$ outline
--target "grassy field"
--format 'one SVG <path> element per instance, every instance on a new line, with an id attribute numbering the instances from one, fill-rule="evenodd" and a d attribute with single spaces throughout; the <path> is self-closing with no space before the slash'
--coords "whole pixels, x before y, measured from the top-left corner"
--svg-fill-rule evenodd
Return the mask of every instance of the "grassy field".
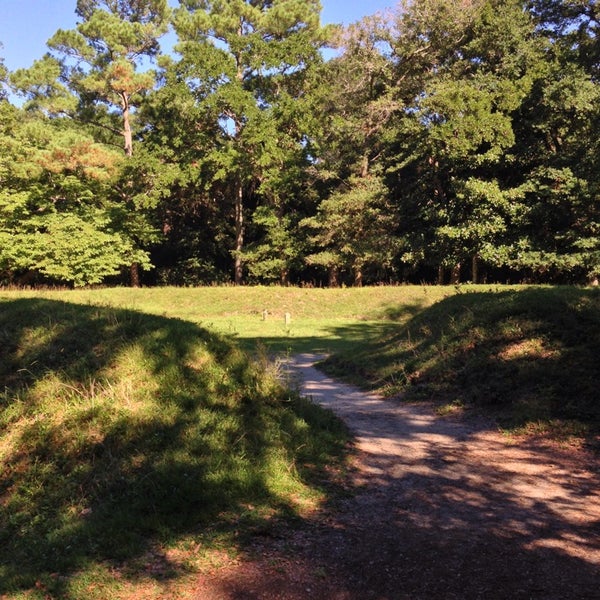
<path id="1" fill-rule="evenodd" d="M 215 549 L 234 553 L 246 533 L 266 526 L 271 519 L 300 517 L 337 493 L 330 469 L 342 468 L 348 435 L 336 419 L 280 385 L 274 353 L 333 352 L 325 367 L 335 374 L 390 395 L 438 401 L 441 412 L 473 408 L 495 414 L 501 425 L 532 434 L 556 435 L 597 444 L 600 415 L 597 387 L 600 371 L 600 295 L 599 290 L 481 286 L 437 287 L 406 286 L 332 290 L 287 288 L 115 289 L 64 291 L 0 291 L 0 589 L 2 598 L 89 598 L 162 597 L 209 564 Z"/>
<path id="2" fill-rule="evenodd" d="M 143 313 L 178 318 L 233 337 L 247 350 L 254 350 L 258 344 L 267 346 L 269 351 L 279 353 L 316 352 L 333 353 L 359 345 L 369 339 L 376 339 L 390 326 L 412 316 L 424 308 L 454 293 L 456 288 L 421 286 L 328 289 L 309 289 L 278 287 L 231 287 L 129 289 L 119 288 L 93 290 L 12 292 L 3 294 L 8 298 L 45 298 L 86 305 L 115 307 Z M 289 323 L 285 320 L 286 312 L 289 316 Z"/>
<path id="3" fill-rule="evenodd" d="M 0 594 L 2 598 L 76 598 L 139 597 L 144 586 L 183 578 L 200 567 L 204 550 L 221 546 L 232 552 L 245 533 L 274 519 L 300 517 L 326 500 L 332 485 L 324 472 L 342 463 L 348 435 L 337 419 L 281 386 L 275 366 L 265 359 L 253 361 L 229 339 L 188 321 L 133 310 L 73 303 L 56 298 L 7 295 L 0 299 Z"/>

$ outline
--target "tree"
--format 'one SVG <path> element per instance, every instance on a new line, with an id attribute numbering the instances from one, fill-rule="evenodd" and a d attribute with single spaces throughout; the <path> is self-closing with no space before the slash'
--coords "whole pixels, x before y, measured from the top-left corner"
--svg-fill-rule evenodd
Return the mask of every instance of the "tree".
<path id="1" fill-rule="evenodd" d="M 11 281 L 17 276 L 41 276 L 53 282 L 70 283 L 78 286 L 101 282 L 105 277 L 118 274 L 119 270 L 132 260 L 146 262 L 145 256 L 135 249 L 128 238 L 114 228 L 113 204 L 110 200 L 112 180 L 119 171 L 120 156 L 108 147 L 97 143 L 67 119 L 51 119 L 37 112 L 25 111 L 6 102 L 0 102 L 0 269 L 4 281 Z"/>
<path id="2" fill-rule="evenodd" d="M 372 165 L 380 161 L 389 141 L 385 135 L 388 124 L 401 105 L 393 98 L 392 91 L 393 72 L 390 57 L 390 32 L 384 19 L 379 17 L 368 17 L 338 32 L 334 39 L 335 45 L 342 53 L 325 64 L 317 93 L 320 97 L 321 135 L 316 141 L 319 151 L 317 162 L 328 178 L 342 181 L 350 175 L 369 176 Z"/>
<path id="3" fill-rule="evenodd" d="M 396 227 L 396 217 L 387 200 L 388 191 L 378 176 L 370 175 L 364 177 L 352 176 L 346 185 L 339 188 L 328 198 L 321 203 L 315 216 L 304 220 L 302 224 L 311 234 L 311 242 L 319 249 L 306 257 L 308 264 L 325 267 L 329 274 L 329 285 L 335 287 L 339 285 L 342 271 L 351 271 L 353 278 L 353 284 L 359 286 L 363 284 L 366 269 L 371 267 L 377 270 L 379 275 L 391 266 L 398 249 L 398 241 L 394 234 Z"/>
<path id="4" fill-rule="evenodd" d="M 323 43 L 323 33 L 319 26 L 319 4 L 317 0 L 213 0 L 183 0 L 181 9 L 176 12 L 175 27 L 180 40 L 176 50 L 182 54 L 181 67 L 199 105 L 212 122 L 219 126 L 219 135 L 199 159 L 201 173 L 212 196 L 228 201 L 233 209 L 233 239 L 234 279 L 236 284 L 242 284 L 246 219 L 251 200 L 255 207 L 262 192 L 273 195 L 283 166 L 288 162 L 290 153 L 302 153 L 304 134 L 299 124 L 303 117 L 304 83 L 309 66 L 320 59 L 319 49 Z"/>
<path id="5" fill-rule="evenodd" d="M 503 2 L 484 0 L 457 7 L 435 0 L 410 5 L 400 16 L 395 47 L 398 82 L 421 80 L 422 88 L 413 97 L 398 122 L 398 142 L 394 171 L 410 192 L 399 198 L 404 214 L 420 214 L 420 222 L 408 221 L 413 231 L 407 231 L 413 246 L 408 257 L 426 259 L 440 267 L 440 282 L 445 268 L 453 270 L 453 280 L 458 278 L 461 265 L 468 260 L 472 265 L 471 279 L 477 280 L 479 262 L 482 258 L 492 264 L 505 264 L 506 256 L 498 254 L 495 249 L 506 242 L 516 209 L 514 188 L 523 182 L 510 180 L 512 151 L 515 144 L 514 121 L 538 74 L 543 57 L 530 16 L 523 12 L 520 1 Z M 397 93 L 407 100 L 406 90 L 402 88 Z"/>
<path id="6" fill-rule="evenodd" d="M 548 244 L 554 273 L 582 273 L 590 280 L 597 280 L 600 269 L 600 204 L 600 168 L 597 130 L 600 119 L 599 79 L 600 75 L 600 48 L 598 41 L 600 22 L 599 9 L 595 1 L 551 0 L 536 0 L 529 3 L 540 30 L 549 40 L 547 58 L 549 67 L 545 82 L 535 89 L 535 93 L 522 120 L 522 134 L 528 137 L 537 152 L 533 156 L 531 170 L 545 192 L 538 198 L 542 201 L 534 214 L 538 219 L 541 212 L 552 216 L 547 224 L 534 233 L 532 247 Z M 534 112 L 532 104 L 537 101 L 540 105 L 540 114 Z M 557 206 L 556 200 L 559 194 L 563 201 Z M 536 237 L 542 232 L 546 232 L 544 238 Z"/>
<path id="7" fill-rule="evenodd" d="M 94 135 L 98 141 L 117 144 L 120 137 L 125 156 L 133 156 L 134 130 L 132 122 L 135 110 L 145 95 L 155 85 L 156 77 L 153 70 L 138 71 L 144 60 L 154 58 L 159 51 L 158 39 L 168 30 L 170 13 L 167 0 L 78 0 L 76 14 L 82 19 L 74 30 L 60 30 L 47 42 L 54 55 L 48 54 L 29 69 L 16 72 L 12 80 L 30 99 L 29 107 L 41 107 L 50 115 L 67 115 L 82 123 L 88 123 L 94 127 Z M 127 216 L 119 220 L 132 241 L 142 247 L 155 239 L 155 232 L 144 214 L 143 207 L 136 204 L 131 193 L 132 179 L 115 182 L 115 194 L 120 197 Z M 131 285 L 139 285 L 139 263 L 131 263 Z M 133 195 L 140 197 L 139 190 Z"/>
<path id="8" fill-rule="evenodd" d="M 80 108 L 87 110 L 93 122 L 101 123 L 97 110 L 109 112 L 115 110 L 121 121 L 120 133 L 125 153 L 129 156 L 133 155 L 132 111 L 145 92 L 155 85 L 155 75 L 153 71 L 136 72 L 143 59 L 155 57 L 159 51 L 158 39 L 168 30 L 170 11 L 166 0 L 78 0 L 76 13 L 82 20 L 73 31 L 59 30 L 48 42 L 49 47 L 59 54 L 63 78 L 80 99 Z"/>
<path id="9" fill-rule="evenodd" d="M 389 147 L 389 125 L 399 107 L 392 95 L 392 64 L 390 60 L 390 32 L 383 17 L 374 16 L 337 31 L 332 41 L 341 53 L 322 66 L 318 83 L 313 93 L 316 114 L 320 114 L 320 123 L 309 143 L 313 160 L 309 170 L 313 173 L 320 197 L 313 215 L 300 222 L 304 230 L 310 232 L 306 263 L 328 269 L 329 285 L 338 285 L 343 272 L 350 271 L 354 285 L 362 285 L 367 267 L 383 273 L 390 269 L 393 258 L 393 249 L 399 247 L 395 240 L 396 220 L 394 209 L 386 202 L 389 194 L 384 182 L 380 165 Z"/>
<path id="10" fill-rule="evenodd" d="M 283 285 L 288 285 L 291 270 L 301 264 L 302 243 L 295 225 L 290 215 L 278 216 L 273 208 L 266 206 L 258 206 L 252 217 L 252 222 L 255 228 L 261 228 L 264 233 L 258 240 L 248 245 L 244 253 L 244 260 L 253 279 L 262 282 L 277 282 Z"/>
<path id="11" fill-rule="evenodd" d="M 598 43 L 598 36 L 600 32 L 600 8 L 595 0 L 530 0 L 526 3 L 530 12 L 535 18 L 542 33 L 568 55 L 570 61 L 580 64 L 597 82 L 600 75 L 600 47 Z"/>
<path id="12" fill-rule="evenodd" d="M 145 123 L 143 143 L 134 160 L 141 160 L 140 168 L 146 183 L 143 192 L 148 201 L 156 205 L 157 224 L 162 233 L 161 239 L 153 248 L 152 255 L 159 283 L 184 284 L 206 284 L 229 281 L 230 258 L 228 241 L 229 227 L 227 205 L 217 201 L 209 184 L 212 175 L 202 158 L 215 149 L 216 142 L 220 137 L 220 126 L 206 114 L 186 80 L 187 74 L 186 67 L 163 55 L 160 63 L 162 67 L 159 87 L 148 96 L 137 116 Z"/>
<path id="13" fill-rule="evenodd" d="M 515 149 L 515 168 L 525 176 L 519 189 L 524 210 L 516 229 L 519 233 L 508 253 L 512 267 L 525 272 L 532 279 L 576 281 L 594 280 L 600 272 L 600 188 L 597 129 L 600 119 L 600 91 L 598 86 L 580 66 L 557 57 L 553 59 L 549 58 L 544 76 L 536 82 L 529 97 L 522 107 L 516 127 L 519 143 Z"/>
<path id="14" fill-rule="evenodd" d="M 5 100 L 7 97 L 5 86 L 7 82 L 8 78 L 8 71 L 5 66 L 3 58 L 0 55 L 0 101 Z M 0 41 L 0 52 L 3 47 Z"/>

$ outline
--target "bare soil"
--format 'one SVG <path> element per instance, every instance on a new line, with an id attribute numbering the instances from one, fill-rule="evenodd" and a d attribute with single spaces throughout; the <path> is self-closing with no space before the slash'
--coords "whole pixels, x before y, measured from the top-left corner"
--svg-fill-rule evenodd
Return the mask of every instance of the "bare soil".
<path id="1" fill-rule="evenodd" d="M 292 368 L 301 375 L 303 393 L 336 412 L 356 434 L 356 447 L 348 483 L 349 494 L 298 525 L 279 524 L 255 536 L 243 556 L 201 576 L 191 597 L 204 600 L 265 599 L 397 600 L 404 599 L 521 599 L 568 600 L 600 598 L 600 474 L 596 458 L 581 448 L 566 448 L 540 440 L 507 438 L 488 419 L 461 414 L 439 417 L 432 405 L 403 403 L 370 395 L 330 379 L 312 366 L 316 357 L 305 354 L 295 359 Z"/>

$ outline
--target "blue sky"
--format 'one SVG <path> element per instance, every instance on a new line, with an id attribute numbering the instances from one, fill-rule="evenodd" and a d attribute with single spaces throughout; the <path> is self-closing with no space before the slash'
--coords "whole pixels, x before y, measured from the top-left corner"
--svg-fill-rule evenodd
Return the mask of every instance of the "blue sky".
<path id="1" fill-rule="evenodd" d="M 43 56 L 47 49 L 46 42 L 58 28 L 69 29 L 75 25 L 75 10 L 76 0 L 0 0 L 0 41 L 3 45 L 0 54 L 4 59 L 6 67 L 12 70 L 30 66 L 34 60 Z M 323 23 L 351 23 L 365 16 L 395 5 L 397 0 L 320 0 L 323 7 L 322 16 Z"/>

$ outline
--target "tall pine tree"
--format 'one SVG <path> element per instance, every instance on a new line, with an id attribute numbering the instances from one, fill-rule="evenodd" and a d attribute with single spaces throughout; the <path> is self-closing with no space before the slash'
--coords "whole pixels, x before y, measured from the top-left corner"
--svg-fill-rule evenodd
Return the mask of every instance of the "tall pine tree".
<path id="1" fill-rule="evenodd" d="M 187 81 L 203 111 L 212 123 L 218 125 L 219 134 L 213 146 L 199 156 L 199 172 L 211 194 L 232 206 L 233 226 L 232 254 L 234 265 L 234 282 L 241 285 L 244 278 L 243 256 L 247 214 L 257 203 L 257 197 L 273 189 L 291 152 L 301 152 L 305 136 L 298 122 L 302 117 L 305 76 L 311 64 L 321 60 L 319 50 L 323 43 L 323 32 L 319 25 L 320 6 L 318 0 L 182 0 L 182 9 L 176 10 L 175 27 L 180 40 L 176 50 L 181 54 Z"/>
<path id="2" fill-rule="evenodd" d="M 157 55 L 160 49 L 158 40 L 169 28 L 170 10 L 166 0 L 78 0 L 76 12 L 80 20 L 74 30 L 60 30 L 47 42 L 51 52 L 29 69 L 14 73 L 14 84 L 29 97 L 30 105 L 42 108 L 50 115 L 70 116 L 83 125 L 88 124 L 96 140 L 108 144 L 121 145 L 126 156 L 132 157 L 135 136 L 133 122 L 136 108 L 143 99 L 145 94 L 154 87 L 156 79 L 154 71 L 148 68 L 147 61 Z M 120 202 L 116 205 L 114 226 L 120 228 L 140 250 L 155 236 L 141 205 L 135 205 L 130 176 L 119 182 L 115 182 L 114 199 Z M 139 260 L 131 263 L 131 283 L 135 286 L 139 285 Z"/>

